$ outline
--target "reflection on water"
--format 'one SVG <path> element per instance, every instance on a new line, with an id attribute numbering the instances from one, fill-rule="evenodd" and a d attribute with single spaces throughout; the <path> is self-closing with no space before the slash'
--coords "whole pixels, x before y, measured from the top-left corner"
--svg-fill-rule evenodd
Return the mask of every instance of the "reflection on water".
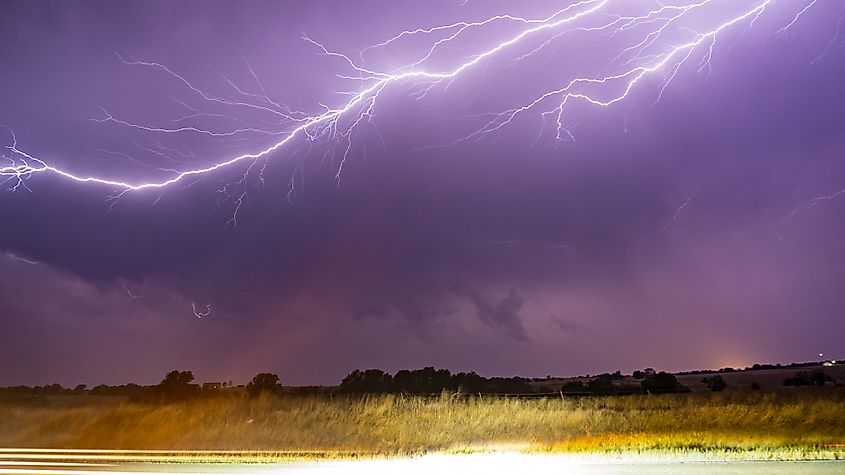
<path id="1" fill-rule="evenodd" d="M 257 453 L 120 451 L 64 451 L 0 449 L 0 474 L 41 475 L 94 475 L 152 473 L 169 474 L 242 474 L 259 475 L 277 473 L 399 475 L 497 474 L 502 473 L 515 475 L 530 474 L 624 475 L 643 474 L 669 475 L 728 474 L 747 475 L 778 474 L 821 475 L 845 474 L 845 461 L 819 462 L 706 462 L 683 459 L 613 457 L 599 456 L 535 455 L 508 453 L 457 455 L 430 455 L 418 457 L 375 460 L 272 463 L 254 462 L 262 459 L 262 454 Z M 218 463 L 226 460 L 236 460 L 252 460 L 254 463 Z"/>

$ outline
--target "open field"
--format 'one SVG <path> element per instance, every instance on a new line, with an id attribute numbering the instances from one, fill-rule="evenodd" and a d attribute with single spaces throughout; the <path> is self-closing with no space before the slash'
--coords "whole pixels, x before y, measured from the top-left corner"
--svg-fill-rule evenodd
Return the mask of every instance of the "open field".
<path id="1" fill-rule="evenodd" d="M 0 403 L 0 447 L 192 450 L 253 450 L 292 453 L 296 456 L 317 457 L 406 454 L 435 451 L 458 452 L 505 448 L 537 452 L 595 453 L 636 452 L 709 453 L 743 457 L 789 459 L 816 458 L 845 459 L 845 396 L 843 388 L 803 388 L 774 391 L 743 391 L 588 398 L 513 399 L 442 396 L 438 398 L 392 396 L 315 398 L 311 397 L 206 398 L 166 405 L 152 405 L 88 396 L 60 398 L 36 404 L 21 401 Z"/>

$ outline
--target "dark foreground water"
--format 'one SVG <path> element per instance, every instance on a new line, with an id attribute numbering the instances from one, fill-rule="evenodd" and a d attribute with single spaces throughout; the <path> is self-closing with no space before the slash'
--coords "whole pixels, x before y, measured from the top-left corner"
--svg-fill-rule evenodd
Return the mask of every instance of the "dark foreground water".
<path id="1" fill-rule="evenodd" d="M 419 474 L 430 475 L 498 474 L 519 475 L 637 475 L 641 474 L 672 475 L 732 474 L 741 475 L 785 474 L 812 475 L 845 474 L 845 461 L 808 462 L 754 461 L 707 462 L 684 458 L 577 457 L 561 455 L 531 455 L 508 453 L 457 455 L 433 455 L 402 459 L 276 463 L 174 463 L 170 459 L 151 456 L 126 455 L 117 451 L 107 454 L 80 453 L 16 452 L 0 449 L 0 474 L 41 475 L 96 475 L 149 473 L 170 474 L 233 474 L 256 475 L 284 474 L 407 475 Z"/>

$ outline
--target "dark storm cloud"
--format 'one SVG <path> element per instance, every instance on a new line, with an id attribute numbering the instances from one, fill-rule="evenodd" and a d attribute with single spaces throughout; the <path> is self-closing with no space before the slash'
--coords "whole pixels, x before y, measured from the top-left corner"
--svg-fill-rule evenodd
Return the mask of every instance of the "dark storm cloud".
<path id="1" fill-rule="evenodd" d="M 402 368 L 436 365 L 491 374 L 578 374 L 650 366 L 673 369 L 806 359 L 837 346 L 842 330 L 845 198 L 801 204 L 845 187 L 843 93 L 845 51 L 836 48 L 810 66 L 836 29 L 822 11 L 807 17 L 789 36 L 757 37 L 752 30 L 731 48 L 717 48 L 709 74 L 683 70 L 654 106 L 653 83 L 620 107 L 579 120 L 575 144 L 536 139 L 540 120 L 517 123 L 484 140 L 424 151 L 417 147 L 448 142 L 468 125 L 449 116 L 479 113 L 504 92 L 492 82 L 456 81 L 445 95 L 418 102 L 399 90 L 389 93 L 374 120 L 380 131 L 361 139 L 368 159 L 357 154 L 347 163 L 340 186 L 318 145 L 299 143 L 271 157 L 263 186 L 251 188 L 234 227 L 229 223 L 240 188 L 220 193 L 246 170 L 219 173 L 186 188 L 128 194 L 110 208 L 107 191 L 40 176 L 27 182 L 33 192 L 0 193 L 0 250 L 40 263 L 35 266 L 4 254 L 0 261 L 1 383 L 156 381 L 164 371 L 182 366 L 208 379 L 243 380 L 261 370 L 277 371 L 288 383 L 334 383 L 354 367 Z M 202 82 L 211 80 L 210 66 L 234 75 L 243 73 L 242 52 L 279 99 L 301 107 L 331 87 L 334 71 L 297 39 L 303 30 L 350 51 L 417 23 L 460 11 L 415 6 L 414 2 L 375 2 L 383 15 L 378 27 L 358 9 L 321 2 L 257 2 L 238 9 L 231 3 L 5 2 L 0 9 L 0 57 L 3 61 L 0 121 L 14 128 L 20 141 L 45 156 L 80 170 L 157 174 L 95 150 L 116 149 L 139 138 L 122 129 L 89 121 L 104 106 L 152 121 L 160 107 L 169 112 L 178 85 L 148 71 L 128 68 L 115 59 L 114 50 L 161 61 Z M 212 305 L 212 315 L 198 321 L 190 304 Z M 217 158 L 245 145 L 232 142 L 207 154 Z M 290 176 L 299 173 L 290 202 Z"/>
<path id="2" fill-rule="evenodd" d="M 46 382 L 58 382 L 68 386 L 83 382 L 91 386 L 102 383 L 118 384 L 130 381 L 154 381 L 175 365 L 200 367 L 202 362 L 220 350 L 214 348 L 224 344 L 231 325 L 221 321 L 198 329 L 192 316 L 184 311 L 189 302 L 160 291 L 155 285 L 120 282 L 91 282 L 76 275 L 58 270 L 45 263 L 30 261 L 4 253 L 0 258 L 0 342 L 4 356 L 0 362 L 1 384 L 42 384 Z M 127 361 L 138 362 L 132 369 L 127 367 Z"/>
<path id="3" fill-rule="evenodd" d="M 576 334 L 584 331 L 582 325 L 577 322 L 552 315 L 550 318 L 553 323 L 565 333 Z"/>
<path id="4" fill-rule="evenodd" d="M 527 340 L 527 335 L 521 321 L 519 313 L 523 305 L 523 299 L 513 290 L 498 302 L 490 299 L 471 287 L 461 283 L 454 283 L 451 290 L 459 296 L 468 298 L 476 308 L 478 317 L 484 324 L 504 329 L 512 337 L 519 340 Z"/>

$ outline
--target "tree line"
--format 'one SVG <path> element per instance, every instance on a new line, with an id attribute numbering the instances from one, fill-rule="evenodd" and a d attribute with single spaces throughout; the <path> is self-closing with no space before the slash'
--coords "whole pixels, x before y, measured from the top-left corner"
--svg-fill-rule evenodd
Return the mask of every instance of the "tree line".
<path id="1" fill-rule="evenodd" d="M 448 369 L 425 368 L 413 370 L 400 370 L 393 375 L 380 369 L 355 370 L 344 377 L 338 387 L 284 387 L 275 373 L 258 373 L 248 384 L 237 387 L 237 392 L 215 385 L 200 385 L 195 383 L 193 372 L 175 370 L 167 373 L 160 383 L 148 387 L 130 383 L 116 386 L 100 385 L 90 388 L 83 384 L 70 388 L 55 384 L 34 387 L 18 386 L 0 388 L 0 396 L 45 396 L 68 395 L 117 396 L 128 397 L 135 402 L 176 402 L 201 397 L 215 397 L 270 394 L 281 395 L 382 394 L 436 395 L 445 392 L 469 394 L 508 394 L 521 395 L 549 391 L 541 386 L 536 388 L 530 384 L 531 379 L 520 377 L 483 377 L 474 372 L 451 373 Z M 626 382 L 620 371 L 566 381 L 560 388 L 560 394 L 587 395 L 688 392 L 690 390 L 679 383 L 673 374 L 648 368 L 644 371 L 635 371 L 632 378 L 639 383 Z M 783 381 L 783 386 L 824 386 L 836 382 L 822 370 L 798 372 Z M 700 379 L 710 391 L 723 391 L 728 385 L 719 374 Z M 758 383 L 752 383 L 751 389 L 760 389 Z"/>
<path id="2" fill-rule="evenodd" d="M 340 387 L 341 392 L 354 393 L 375 393 L 438 394 L 444 391 L 474 394 L 478 393 L 495 394 L 520 394 L 531 393 L 533 389 L 528 378 L 514 377 L 494 377 L 488 378 L 481 376 L 474 372 L 451 373 L 448 369 L 436 369 L 431 366 L 415 370 L 401 370 L 393 375 L 379 369 L 355 370 L 343 378 Z"/>

